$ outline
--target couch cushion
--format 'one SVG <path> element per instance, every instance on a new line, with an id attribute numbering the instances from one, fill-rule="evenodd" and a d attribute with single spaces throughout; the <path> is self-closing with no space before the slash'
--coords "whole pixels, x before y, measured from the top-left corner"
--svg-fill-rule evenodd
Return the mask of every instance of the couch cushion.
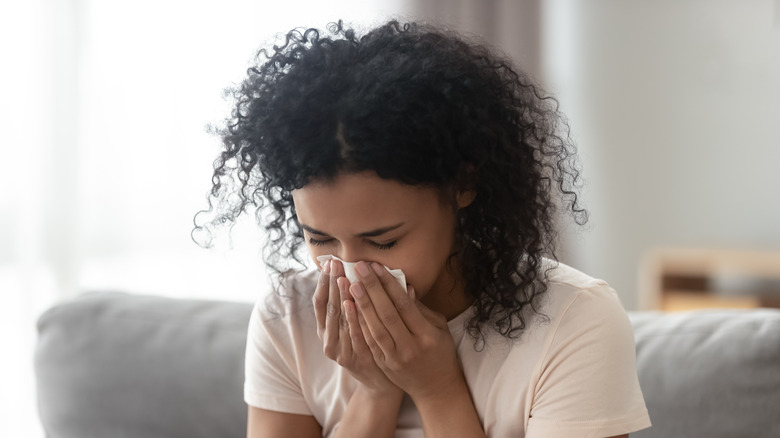
<path id="1" fill-rule="evenodd" d="M 641 386 L 654 427 L 631 435 L 636 438 L 663 437 L 780 437 L 780 310 L 727 310 L 664 314 L 660 313 L 632 313 L 630 317 L 634 328 L 637 348 L 637 365 Z"/>
<path id="2" fill-rule="evenodd" d="M 114 293 L 93 293 L 54 307 L 41 316 L 38 323 L 39 337 L 35 359 L 40 417 L 48 438 L 133 437 L 210 437 L 246 437 L 247 410 L 242 398 L 244 345 L 252 304 L 185 300 Z"/>

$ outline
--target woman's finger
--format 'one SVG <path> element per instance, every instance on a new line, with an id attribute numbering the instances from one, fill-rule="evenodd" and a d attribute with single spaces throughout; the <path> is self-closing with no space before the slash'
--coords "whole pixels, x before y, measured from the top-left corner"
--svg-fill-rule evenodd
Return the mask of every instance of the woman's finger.
<path id="1" fill-rule="evenodd" d="M 339 277 L 344 275 L 343 266 L 336 260 L 330 260 L 330 272 L 328 288 L 328 300 L 325 309 L 324 350 L 326 355 L 332 358 L 337 356 L 340 350 L 339 343 L 340 320 L 341 316 L 340 292 L 337 281 Z"/>
<path id="2" fill-rule="evenodd" d="M 368 343 L 369 337 L 380 348 L 390 355 L 395 351 L 397 343 L 385 325 L 385 320 L 389 325 L 393 325 L 393 313 L 395 316 L 395 320 L 400 323 L 400 317 L 390 301 L 385 297 L 385 303 L 381 304 L 383 314 L 380 316 L 362 282 L 351 284 L 350 291 L 355 300 L 356 305 L 359 310 L 359 317 L 366 325 L 363 327 L 364 335 Z M 378 295 L 382 293 L 375 292 L 374 294 Z M 376 301 L 382 301 L 380 298 Z"/>
<path id="3" fill-rule="evenodd" d="M 349 285 L 349 280 L 345 277 L 339 277 L 337 280 L 337 284 L 339 291 L 339 303 L 341 303 L 339 322 L 339 334 L 340 354 L 340 358 L 351 358 L 353 354 L 353 346 L 351 341 L 350 330 L 346 313 L 344 310 L 344 305 L 352 302 L 347 298 L 350 296 L 348 291 Z"/>
<path id="4" fill-rule="evenodd" d="M 368 324 L 361 310 L 356 305 L 356 311 L 358 323 L 365 343 L 372 355 L 376 363 L 380 364 L 384 363 L 386 357 L 381 347 L 377 343 L 373 337 L 368 326 Z"/>
<path id="5" fill-rule="evenodd" d="M 413 297 L 399 285 L 395 278 L 381 265 L 377 263 L 370 263 L 372 272 L 387 292 L 387 296 L 394 306 L 402 324 L 404 330 L 400 330 L 401 323 L 398 329 L 394 327 L 387 327 L 394 336 L 403 336 L 403 342 L 409 341 L 407 337 L 426 329 L 428 325 L 416 305 Z"/>
<path id="6" fill-rule="evenodd" d="M 353 352 L 357 355 L 368 354 L 372 354 L 367 344 L 359 321 L 357 308 L 354 302 L 350 300 L 344 300 L 342 303 L 343 310 L 346 318 Z"/>

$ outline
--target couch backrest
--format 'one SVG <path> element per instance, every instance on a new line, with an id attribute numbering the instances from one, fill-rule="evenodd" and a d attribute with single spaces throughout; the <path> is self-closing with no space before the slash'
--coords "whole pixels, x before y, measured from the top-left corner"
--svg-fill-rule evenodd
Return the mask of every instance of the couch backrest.
<path id="1" fill-rule="evenodd" d="M 129 437 L 164 438 L 245 438 L 247 410 L 242 398 L 243 366 L 246 331 L 252 304 L 209 301 L 195 301 L 114 293 L 93 293 L 55 307 L 40 316 L 36 363 L 40 419 L 49 438 Z M 747 311 L 712 311 L 675 314 L 630 313 L 637 345 L 637 369 L 653 427 L 631 435 L 636 438 L 675 437 L 780 437 L 780 310 L 755 310 Z"/>
<path id="2" fill-rule="evenodd" d="M 114 293 L 93 293 L 54 307 L 41 316 L 38 323 L 39 337 L 35 358 L 40 418 L 48 438 L 134 437 L 158 438 L 244 438 L 246 434 L 247 408 L 243 401 L 243 362 L 247 327 L 252 304 L 209 301 L 195 301 Z"/>

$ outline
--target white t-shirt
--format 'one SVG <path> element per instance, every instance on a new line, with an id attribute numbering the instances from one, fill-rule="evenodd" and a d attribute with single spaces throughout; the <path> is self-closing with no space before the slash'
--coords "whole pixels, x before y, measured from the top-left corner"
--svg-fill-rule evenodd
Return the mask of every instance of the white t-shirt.
<path id="1" fill-rule="evenodd" d="M 448 323 L 477 412 L 488 437 L 546 437 L 608 437 L 636 431 L 651 426 L 636 374 L 634 341 L 632 328 L 615 292 L 604 282 L 561 264 L 549 274 L 548 290 L 540 308 L 547 319 L 531 313 L 525 330 L 519 338 L 508 339 L 486 328 L 485 347 L 476 350 L 474 339 L 465 334 L 465 324 L 474 313 L 471 307 Z M 249 405 L 268 410 L 314 416 L 323 429 L 323 437 L 331 436 L 343 415 L 357 383 L 349 373 L 324 355 L 321 342 L 317 335 L 315 317 L 311 300 L 319 272 L 309 271 L 290 277 L 284 285 L 285 297 L 273 294 L 257 303 L 251 317 L 247 342 L 244 396 Z M 423 437 L 421 418 L 410 398 L 405 396 L 398 419 L 395 437 Z"/>

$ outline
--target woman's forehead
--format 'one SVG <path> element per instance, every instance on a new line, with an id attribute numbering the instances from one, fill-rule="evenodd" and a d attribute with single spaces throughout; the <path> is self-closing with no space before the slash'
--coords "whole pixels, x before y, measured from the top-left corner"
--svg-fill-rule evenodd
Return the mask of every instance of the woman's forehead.
<path id="1" fill-rule="evenodd" d="M 326 198 L 330 201 L 344 201 L 367 202 L 372 203 L 378 201 L 388 202 L 397 201 L 411 202 L 416 198 L 426 198 L 438 192 L 432 187 L 421 185 L 409 185 L 396 180 L 382 178 L 372 171 L 364 171 L 353 173 L 342 172 L 331 178 L 314 179 L 303 187 L 292 192 L 295 202 L 304 200 L 308 203 L 312 198 L 321 199 Z"/>
<path id="2" fill-rule="evenodd" d="M 394 180 L 383 179 L 372 172 L 338 174 L 334 179 L 313 181 L 309 184 L 292 192 L 299 221 L 307 226 L 324 231 L 335 228 L 361 228 L 372 229 L 412 221 L 418 214 L 428 214 L 432 204 L 438 204 L 439 195 L 437 190 L 429 187 L 408 185 Z"/>

